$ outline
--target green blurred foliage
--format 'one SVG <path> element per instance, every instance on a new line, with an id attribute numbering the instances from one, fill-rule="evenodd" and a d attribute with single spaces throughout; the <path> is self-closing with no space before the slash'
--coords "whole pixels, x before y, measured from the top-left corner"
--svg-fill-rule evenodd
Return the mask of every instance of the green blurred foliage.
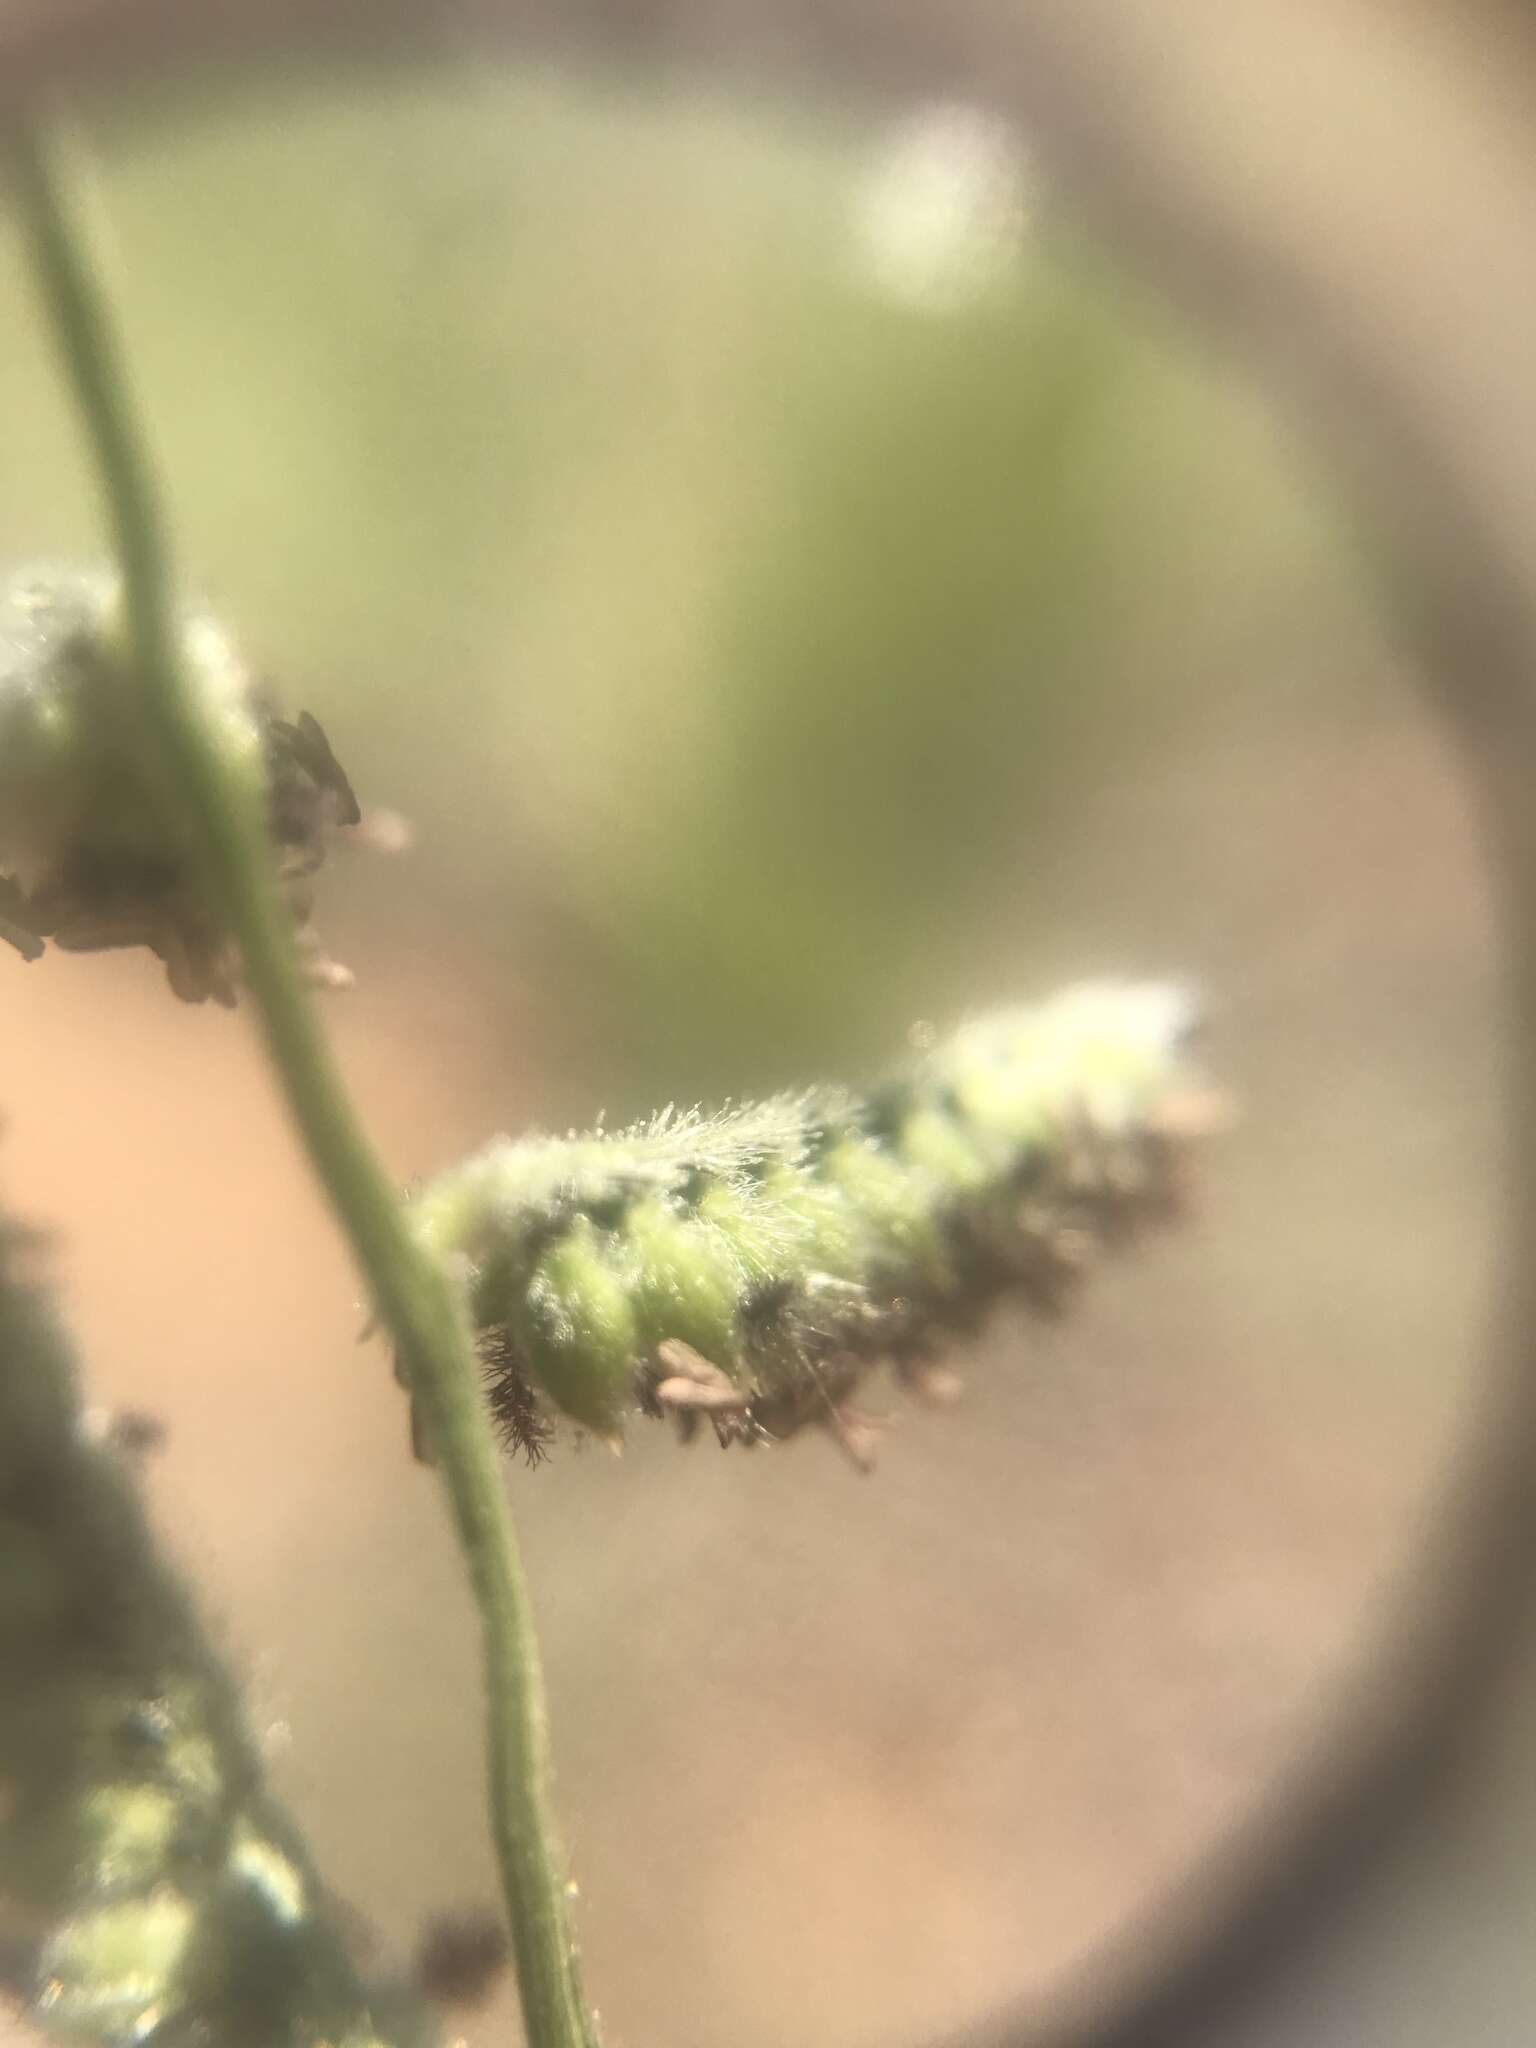
<path id="1" fill-rule="evenodd" d="M 1039 194 L 1021 259 L 960 308 L 921 310 L 880 288 L 858 256 L 859 203 L 887 137 L 850 119 L 724 107 L 679 91 L 445 68 L 424 75 L 251 80 L 240 90 L 114 113 L 101 138 L 103 186 L 135 355 L 174 491 L 186 566 L 295 698 L 322 716 L 360 789 L 418 823 L 411 860 L 332 887 L 378 935 L 443 973 L 468 956 L 531 989 L 556 1059 L 596 1058 L 617 1084 L 611 1105 L 769 1086 L 796 1073 L 859 1070 L 890 1046 L 894 1018 L 1017 992 L 1030 929 L 1020 869 L 1049 877 L 1052 820 L 1097 774 L 1173 739 L 1284 620 L 1353 606 L 1331 524 L 1299 489 L 1262 416 L 1085 254 Z M 11 261 L 0 280 L 0 416 L 7 422 L 0 551 L 19 556 L 89 547 L 94 514 L 76 448 Z"/>

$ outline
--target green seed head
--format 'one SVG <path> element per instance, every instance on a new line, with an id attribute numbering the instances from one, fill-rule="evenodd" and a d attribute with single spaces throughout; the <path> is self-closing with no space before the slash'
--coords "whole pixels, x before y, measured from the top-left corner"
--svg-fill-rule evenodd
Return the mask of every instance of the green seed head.
<path id="1" fill-rule="evenodd" d="M 532 1380 L 562 1411 L 601 1436 L 617 1432 L 630 1399 L 630 1388 L 639 1342 L 635 1307 L 624 1275 L 618 1268 L 611 1240 L 606 1242 L 589 1218 L 579 1217 L 564 1236 L 545 1251 L 514 1315 Z"/>
<path id="2" fill-rule="evenodd" d="M 36 568 L 16 575 L 0 591 L 0 934 L 27 957 L 37 957 L 47 943 L 75 952 L 144 945 L 164 962 L 172 988 L 183 999 L 233 1002 L 237 979 L 233 949 L 203 885 L 189 824 L 140 706 L 115 573 Z M 335 981 L 341 973 L 323 960 L 308 928 L 309 883 L 338 827 L 358 822 L 356 800 L 319 727 L 306 713 L 293 724 L 281 718 L 217 619 L 195 608 L 182 619 L 182 651 L 199 709 L 228 765 L 244 777 L 263 805 L 275 869 L 316 978 Z"/>
<path id="3" fill-rule="evenodd" d="M 647 1125 L 562 1139 L 502 1140 L 423 1190 L 414 1207 L 417 1231 L 459 1280 L 482 1339 L 493 1407 L 512 1441 L 533 1452 L 560 1415 L 611 1438 L 634 1407 L 677 1411 L 686 1429 L 706 1415 L 723 1438 L 788 1433 L 808 1420 L 826 1421 L 852 1442 L 843 1400 L 872 1365 L 887 1359 L 915 1384 L 944 1331 L 970 1325 L 994 1298 L 1010 1292 L 1041 1311 L 1057 1309 L 1089 1252 L 1171 1206 L 1178 1119 L 1169 1112 L 1193 1094 L 1186 1050 L 1193 1005 L 1177 987 L 1094 985 L 964 1025 L 864 1100 L 823 1090 L 710 1116 L 669 1113 Z"/>

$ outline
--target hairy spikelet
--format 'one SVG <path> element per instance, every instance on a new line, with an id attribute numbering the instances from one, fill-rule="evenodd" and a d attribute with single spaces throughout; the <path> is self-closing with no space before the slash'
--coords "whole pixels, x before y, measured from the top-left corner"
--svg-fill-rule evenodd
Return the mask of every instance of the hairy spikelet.
<path id="1" fill-rule="evenodd" d="M 0 935 L 27 959 L 42 954 L 45 941 L 75 952 L 144 945 L 163 960 L 173 992 L 186 1000 L 234 1002 L 237 983 L 234 951 L 209 901 L 164 767 L 130 685 L 118 579 L 113 573 L 47 568 L 17 573 L 0 590 Z M 357 801 L 317 722 L 307 714 L 287 722 L 213 617 L 194 609 L 183 620 L 183 652 L 205 716 L 227 758 L 242 762 L 262 796 L 273 861 L 313 978 L 333 985 L 350 977 L 324 957 L 309 927 L 310 881 L 337 829 L 359 822 Z"/>
<path id="2" fill-rule="evenodd" d="M 491 1403 L 509 1444 L 536 1457 L 562 1418 L 613 1440 L 631 1412 L 675 1416 L 685 1436 L 706 1418 L 724 1443 L 786 1437 L 810 1422 L 826 1425 L 861 1463 L 869 1430 L 849 1400 L 872 1367 L 887 1362 L 916 1390 L 941 1396 L 954 1385 L 935 1355 L 1006 1294 L 1047 1315 L 1060 1307 L 1089 1254 L 1175 1207 L 1181 1151 L 1208 1124 L 1213 1098 L 1188 1062 L 1194 1005 L 1180 988 L 1155 985 L 1088 985 L 965 1025 L 866 1095 L 816 1089 L 710 1115 L 673 1109 L 626 1130 L 495 1142 L 418 1193 L 412 1211 L 420 1236 L 461 1278 L 479 1336 Z"/>

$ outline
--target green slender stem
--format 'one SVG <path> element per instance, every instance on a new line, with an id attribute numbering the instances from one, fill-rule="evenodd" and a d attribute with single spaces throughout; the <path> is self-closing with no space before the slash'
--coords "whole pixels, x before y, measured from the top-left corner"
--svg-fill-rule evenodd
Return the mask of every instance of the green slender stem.
<path id="1" fill-rule="evenodd" d="M 144 719 L 158 735 L 170 777 L 204 861 L 208 883 L 242 949 L 246 978 L 269 1053 L 314 1167 L 352 1246 L 380 1316 L 407 1361 L 440 1464 L 482 1621 L 493 1822 L 530 2048 L 591 2048 L 597 2037 L 580 1995 L 562 1864 L 549 1809 L 546 1710 L 533 1619 L 492 1436 L 485 1422 L 472 1336 L 450 1285 L 410 1234 L 396 1195 L 355 1113 L 303 987 L 273 886 L 256 790 L 216 741 L 185 672 L 166 516 L 113 313 L 54 148 L 23 126 L 6 138 L 9 170 L 41 299 L 94 459 L 124 585 L 126 620 Z"/>

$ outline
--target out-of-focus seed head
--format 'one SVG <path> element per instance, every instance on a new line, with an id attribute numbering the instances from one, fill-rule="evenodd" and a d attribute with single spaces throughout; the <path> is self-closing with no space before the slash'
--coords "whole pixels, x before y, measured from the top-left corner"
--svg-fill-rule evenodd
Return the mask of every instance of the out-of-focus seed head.
<path id="1" fill-rule="evenodd" d="M 144 945 L 164 962 L 172 990 L 184 1000 L 234 1003 L 239 980 L 236 951 L 208 896 L 186 819 L 134 690 L 117 577 L 111 572 L 47 567 L 20 571 L 0 587 L 0 936 L 29 960 L 50 944 L 74 952 Z M 254 678 L 220 623 L 204 611 L 189 608 L 182 620 L 184 657 L 203 712 L 231 761 L 240 764 L 260 787 L 277 876 L 312 978 L 336 986 L 350 979 L 326 958 L 309 924 L 313 878 L 338 830 L 359 823 L 358 802 L 321 728 L 308 713 L 287 721 L 266 686 Z"/>

